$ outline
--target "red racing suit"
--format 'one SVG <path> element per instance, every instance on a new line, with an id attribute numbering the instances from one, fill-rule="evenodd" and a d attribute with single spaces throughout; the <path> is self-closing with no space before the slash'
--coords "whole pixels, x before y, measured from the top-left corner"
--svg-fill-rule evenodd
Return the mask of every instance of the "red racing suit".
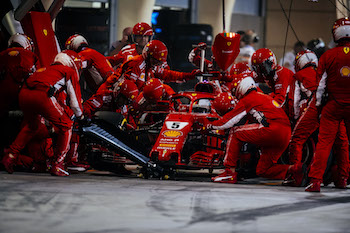
<path id="1" fill-rule="evenodd" d="M 273 78 L 265 79 L 258 74 L 258 76 L 254 78 L 256 82 L 261 83 L 265 82 L 271 89 L 272 92 L 269 94 L 284 110 L 289 118 L 292 119 L 294 118 L 293 108 L 294 104 L 294 83 L 293 72 L 286 68 L 281 66 L 277 65 L 277 69 Z"/>
<path id="2" fill-rule="evenodd" d="M 95 92 L 97 89 L 114 71 L 111 65 L 105 56 L 93 49 L 86 47 L 79 52 L 80 53 L 78 54 L 82 56 L 83 66 L 84 69 L 87 69 L 87 72 L 84 72 L 84 76 L 86 80 L 87 83 L 92 91 Z"/>
<path id="3" fill-rule="evenodd" d="M 162 105 L 162 103 L 167 102 L 171 99 L 171 96 L 175 94 L 175 92 L 169 85 L 165 84 L 163 84 L 163 88 L 164 90 L 163 94 L 159 100 L 152 101 L 148 100 L 144 97 L 143 92 L 140 93 L 133 104 L 132 105 L 133 110 L 138 112 L 149 111 L 153 110 L 154 111 L 169 111 L 169 104 L 166 104 Z"/>
<path id="4" fill-rule="evenodd" d="M 321 107 L 316 107 L 316 100 L 313 93 L 316 91 L 318 82 L 317 79 L 316 70 L 312 67 L 308 67 L 299 71 L 295 75 L 297 82 L 296 87 L 295 100 L 303 98 L 297 94 L 300 86 L 300 92 L 303 92 L 309 103 L 305 111 L 304 111 L 294 127 L 289 148 L 289 159 L 290 163 L 294 164 L 302 162 L 302 152 L 303 146 L 312 133 L 319 127 L 319 116 L 321 111 Z M 336 153 L 343 153 L 348 154 L 348 141 L 346 133 L 346 129 L 344 123 L 339 125 L 339 129 L 333 148 Z M 299 109 L 301 107 L 296 103 L 295 109 Z"/>
<path id="5" fill-rule="evenodd" d="M 300 117 L 305 110 L 312 97 L 312 95 L 316 90 L 318 85 L 318 81 L 316 79 L 316 71 L 315 67 L 311 66 L 305 68 L 300 70 L 294 74 L 295 83 L 294 102 L 294 118 L 297 119 Z"/>
<path id="6" fill-rule="evenodd" d="M 88 100 L 84 104 L 84 114 L 90 116 L 96 111 L 106 105 L 112 103 L 113 96 L 112 96 L 114 87 L 117 86 L 120 81 L 125 78 L 134 81 L 141 92 L 147 80 L 156 77 L 168 82 L 188 80 L 195 77 L 195 73 L 187 73 L 174 71 L 161 67 L 146 68 L 146 63 L 144 59 L 141 55 L 139 55 L 132 58 L 126 62 L 122 65 L 120 73 L 111 75 L 99 88 L 96 93 Z M 166 85 L 166 93 L 172 88 Z"/>
<path id="7" fill-rule="evenodd" d="M 149 68 L 141 54 L 132 58 L 123 64 L 121 68 L 122 69 L 120 75 L 124 78 L 134 81 L 141 92 L 143 87 L 148 80 L 152 78 L 158 78 L 166 82 L 171 82 L 186 81 L 194 78 L 196 73 L 189 73 L 173 71 L 159 66 L 151 67 Z M 117 75 L 110 77 L 106 82 L 107 88 L 111 88 L 121 77 Z"/>
<path id="8" fill-rule="evenodd" d="M 236 167 L 241 147 L 243 142 L 247 142 L 259 146 L 262 152 L 256 169 L 257 175 L 268 178 L 275 179 L 284 179 L 288 171 L 289 165 L 280 165 L 276 162 L 288 146 L 291 132 L 290 123 L 284 111 L 279 106 L 277 102 L 269 96 L 259 92 L 255 89 L 250 89 L 239 101 L 233 110 L 226 114 L 220 119 L 211 123 L 213 125 L 210 128 L 217 130 L 231 129 L 227 144 L 226 153 L 224 163 L 225 167 Z M 247 116 L 251 118 L 250 123 L 239 126 L 235 126 Z"/>
<path id="9" fill-rule="evenodd" d="M 193 65 L 199 68 L 200 66 L 201 57 L 200 52 L 201 50 L 198 48 L 194 48 L 189 54 L 188 59 L 192 65 Z M 242 73 L 247 72 L 251 72 L 251 71 L 248 65 L 248 62 L 238 62 L 240 63 L 236 63 L 240 69 Z M 225 75 L 228 76 L 236 75 L 238 74 L 236 70 L 237 67 L 235 67 L 232 65 L 225 70 Z M 207 71 L 213 71 L 214 67 L 213 66 L 213 62 L 206 59 L 204 59 L 204 70 Z"/>
<path id="10" fill-rule="evenodd" d="M 350 128 L 350 69 L 349 65 L 350 55 L 350 42 L 340 42 L 338 46 L 325 52 L 320 58 L 317 72 L 317 76 L 320 80 L 316 95 L 316 106 L 320 106 L 325 93 L 328 92 L 328 100 L 322 109 L 320 123 L 319 136 L 313 163 L 311 165 L 309 177 L 322 180 L 324 172 L 326 168 L 329 155 L 341 123 L 344 120 L 346 126 L 348 138 L 349 138 Z M 337 153 L 336 158 L 337 160 L 339 176 L 342 178 L 347 179 L 349 175 L 349 155 L 344 153 Z M 339 168 L 340 163 L 342 168 Z"/>
<path id="11" fill-rule="evenodd" d="M 0 117 L 4 116 L 10 109 L 18 107 L 18 95 L 21 87 L 26 79 L 38 68 L 39 64 L 37 56 L 32 52 L 22 48 L 18 47 L 19 48 L 9 48 L 5 50 L 0 53 L 0 100 Z"/>
<path id="12" fill-rule="evenodd" d="M 107 58 L 108 60 L 115 69 L 115 67 L 119 68 L 121 64 L 122 64 L 134 57 L 139 55 L 139 52 L 138 54 L 136 46 L 135 44 L 131 44 L 122 48 L 122 50 L 117 54 L 112 56 L 108 56 Z M 161 66 L 164 68 L 169 69 L 167 62 L 164 62 Z M 118 68 L 116 72 L 119 73 L 118 70 L 119 72 Z"/>
<path id="13" fill-rule="evenodd" d="M 10 152 L 17 156 L 38 130 L 41 116 L 50 122 L 55 128 L 57 136 L 56 146 L 54 150 L 55 157 L 58 163 L 63 161 L 69 148 L 69 143 L 71 138 L 73 121 L 72 120 L 73 114 L 78 118 L 82 116 L 81 93 L 77 73 L 71 68 L 58 64 L 54 64 L 47 68 L 41 68 L 28 79 L 26 84 L 21 90 L 19 96 L 19 103 L 24 115 L 24 120 L 25 124 L 10 147 Z"/>
<path id="14" fill-rule="evenodd" d="M 136 44 L 131 44 L 123 47 L 121 51 L 117 54 L 112 56 L 108 56 L 107 58 L 110 63 L 113 67 L 117 67 L 119 66 L 133 57 L 139 55 L 136 48 Z"/>
<path id="15" fill-rule="evenodd" d="M 105 81 L 98 89 L 96 93 L 91 96 L 88 100 L 84 101 L 83 105 L 84 115 L 90 118 L 92 117 L 95 112 L 99 110 L 103 107 L 109 108 L 110 111 L 112 107 L 112 105 L 111 107 L 113 100 L 113 91 L 106 87 L 106 83 Z"/>
<path id="16" fill-rule="evenodd" d="M 188 59 L 192 65 L 196 66 L 196 67 L 200 68 L 201 56 L 201 49 L 197 48 L 193 48 L 189 54 Z M 204 58 L 204 67 L 203 67 L 205 71 L 208 71 L 213 70 L 213 63 L 210 61 Z"/>

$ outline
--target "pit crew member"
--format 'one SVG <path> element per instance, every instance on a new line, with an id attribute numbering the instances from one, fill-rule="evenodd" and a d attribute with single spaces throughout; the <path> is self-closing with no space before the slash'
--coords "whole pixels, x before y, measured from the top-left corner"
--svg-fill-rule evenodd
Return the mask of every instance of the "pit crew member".
<path id="1" fill-rule="evenodd" d="M 293 106 L 294 100 L 294 85 L 293 72 L 288 69 L 277 64 L 276 58 L 273 52 L 269 49 L 265 48 L 261 48 L 254 53 L 251 58 L 251 66 L 253 70 L 258 76 L 254 77 L 256 82 L 261 83 L 266 83 L 270 88 L 272 92 L 270 95 L 285 111 L 288 117 L 292 120 L 294 119 Z"/>
<path id="2" fill-rule="evenodd" d="M 349 78 L 350 72 L 349 62 L 350 58 L 350 20 L 347 18 L 342 18 L 335 21 L 332 30 L 334 40 L 338 45 L 334 48 L 329 50 L 324 53 L 319 60 L 317 76 L 320 80 L 316 95 L 316 106 L 320 106 L 325 102 L 321 114 L 318 142 L 313 162 L 311 165 L 309 174 L 310 184 L 306 187 L 305 191 L 312 192 L 320 192 L 320 188 L 324 172 L 326 168 L 329 155 L 341 123 L 344 119 L 349 139 L 350 121 L 350 92 L 349 88 L 350 82 Z M 346 188 L 348 176 L 348 169 L 345 169 L 349 164 L 349 155 L 336 157 L 338 164 L 342 163 L 345 170 L 342 177 L 339 177 L 336 187 L 341 188 Z M 328 100 L 325 101 L 325 94 L 328 93 Z"/>
<path id="3" fill-rule="evenodd" d="M 14 165 L 21 151 L 35 134 L 39 127 L 41 116 L 50 122 L 55 128 L 57 136 L 56 145 L 54 149 L 54 159 L 50 173 L 53 175 L 62 176 L 67 176 L 70 174 L 65 171 L 64 162 L 66 154 L 68 150 L 72 132 L 73 116 L 80 120 L 84 119 L 81 102 L 81 96 L 79 82 L 79 71 L 81 67 L 81 60 L 79 55 L 73 51 L 67 50 L 56 55 L 53 64 L 49 67 L 40 69 L 28 79 L 26 83 L 21 90 L 19 96 L 19 103 L 24 115 L 24 119 L 25 125 L 21 130 L 5 155 L 2 161 L 7 172 L 12 173 Z"/>
<path id="4" fill-rule="evenodd" d="M 77 52 L 81 56 L 82 60 L 83 68 L 84 70 L 83 75 L 87 84 L 92 92 L 95 93 L 100 85 L 111 75 L 115 72 L 114 71 L 111 65 L 104 55 L 93 49 L 89 47 L 87 40 L 83 36 L 76 34 L 69 37 L 65 43 L 65 48 Z"/>

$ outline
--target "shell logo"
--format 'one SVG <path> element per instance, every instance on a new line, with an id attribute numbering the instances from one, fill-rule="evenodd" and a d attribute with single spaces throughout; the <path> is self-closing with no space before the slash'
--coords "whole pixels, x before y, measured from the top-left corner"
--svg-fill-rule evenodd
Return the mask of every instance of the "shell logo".
<path id="1" fill-rule="evenodd" d="M 344 66 L 346 67 L 342 67 L 340 71 L 343 78 L 344 77 L 350 77 L 350 67 Z"/>
<path id="2" fill-rule="evenodd" d="M 227 42 L 227 46 L 230 46 L 231 44 L 231 42 Z"/>
<path id="3" fill-rule="evenodd" d="M 272 99 L 272 103 L 275 107 L 280 108 L 280 105 L 277 101 L 273 100 Z"/>
<path id="4" fill-rule="evenodd" d="M 168 131 L 163 132 L 163 135 L 167 137 L 174 138 L 176 138 L 183 135 L 181 131 L 170 130 L 166 130 Z"/>
<path id="5" fill-rule="evenodd" d="M 343 50 L 345 54 L 348 54 L 350 49 L 348 48 L 350 47 L 344 47 L 344 49 Z"/>
<path id="6" fill-rule="evenodd" d="M 196 93 L 192 93 L 192 96 L 196 96 L 198 94 Z"/>
<path id="7" fill-rule="evenodd" d="M 11 51 L 7 54 L 10 56 L 16 56 L 20 53 L 17 51 Z"/>

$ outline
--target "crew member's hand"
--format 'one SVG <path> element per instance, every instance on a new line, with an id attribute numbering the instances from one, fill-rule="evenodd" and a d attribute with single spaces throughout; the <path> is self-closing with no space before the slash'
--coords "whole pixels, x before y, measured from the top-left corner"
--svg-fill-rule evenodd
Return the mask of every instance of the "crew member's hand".
<path id="1" fill-rule="evenodd" d="M 207 48 L 207 44 L 203 42 L 200 42 L 197 46 L 196 48 L 200 50 L 205 50 Z"/>
<path id="2" fill-rule="evenodd" d="M 91 121 L 89 118 L 83 115 L 82 114 L 79 118 L 78 116 L 76 120 L 79 125 L 80 126 L 84 126 L 89 125 L 89 124 Z"/>
<path id="3" fill-rule="evenodd" d="M 207 44 L 203 42 L 199 43 L 194 49 L 193 48 L 189 54 L 188 59 L 192 64 L 196 63 L 196 60 L 200 59 L 200 52 L 201 50 L 205 50 L 207 48 Z"/>

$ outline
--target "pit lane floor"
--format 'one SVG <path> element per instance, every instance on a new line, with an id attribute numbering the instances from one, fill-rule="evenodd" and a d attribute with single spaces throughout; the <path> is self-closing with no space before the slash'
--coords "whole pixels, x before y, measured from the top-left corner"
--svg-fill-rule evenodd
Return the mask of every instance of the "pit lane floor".
<path id="1" fill-rule="evenodd" d="M 302 188 L 280 187 L 280 181 L 271 181 L 263 179 L 251 179 L 235 184 L 218 184 L 210 182 L 210 176 L 197 173 L 187 173 L 176 180 L 147 180 L 131 176 L 117 176 L 111 173 L 92 171 L 63 178 L 50 176 L 49 174 L 15 173 L 10 175 L 0 170 L 0 232 L 14 233 L 25 232 L 63 232 L 86 233 L 133 232 L 137 233 L 148 232 L 152 233 L 175 232 L 327 232 L 350 232 L 350 190 L 343 190 L 335 189 L 330 186 L 322 188 L 322 193 L 306 193 Z"/>

